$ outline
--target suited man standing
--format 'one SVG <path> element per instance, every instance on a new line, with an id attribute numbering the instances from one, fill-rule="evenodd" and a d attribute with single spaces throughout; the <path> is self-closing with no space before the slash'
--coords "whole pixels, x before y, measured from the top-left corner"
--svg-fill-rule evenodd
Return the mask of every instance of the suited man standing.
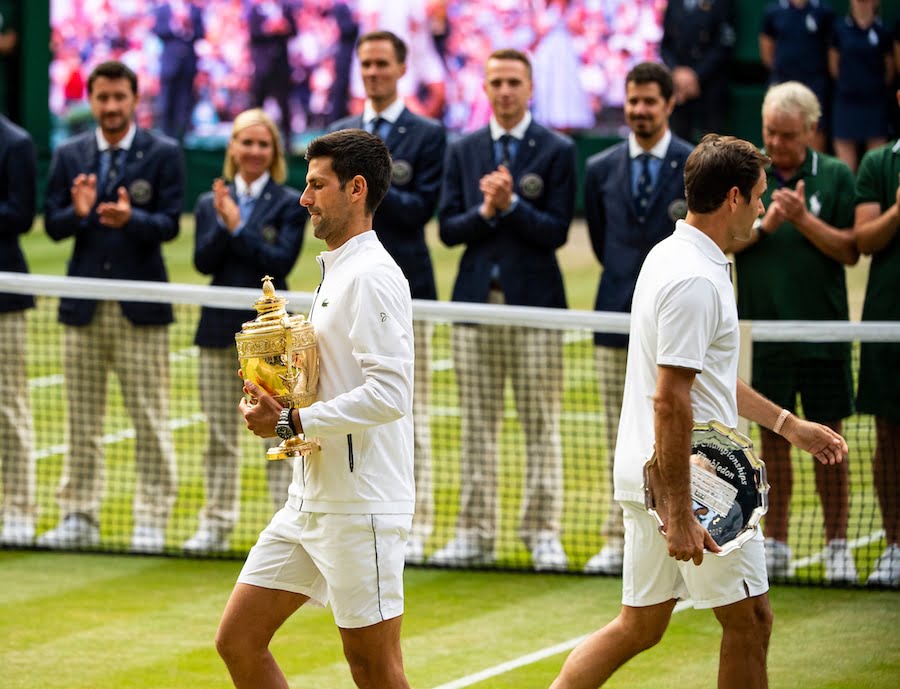
<path id="1" fill-rule="evenodd" d="M 280 125 L 286 150 L 290 151 L 291 113 L 289 98 L 291 87 L 291 69 L 288 52 L 288 41 L 298 33 L 291 5 L 281 0 L 253 0 L 248 15 L 250 38 L 250 54 L 253 65 L 251 93 L 254 106 L 262 108 L 267 97 L 271 96 L 276 100 L 280 113 Z"/>
<path id="2" fill-rule="evenodd" d="M 676 220 L 685 218 L 686 210 L 683 176 L 685 162 L 693 147 L 689 143 L 672 135 L 667 122 L 675 105 L 673 77 L 664 65 L 646 62 L 635 66 L 626 76 L 624 110 L 625 120 L 630 129 L 628 139 L 590 158 L 586 167 L 584 199 L 585 213 L 593 249 L 603 269 L 595 303 L 596 311 L 630 312 L 633 294 L 640 269 L 651 248 L 673 232 Z M 624 527 L 621 507 L 613 499 L 613 462 L 625 380 L 627 335 L 595 333 L 595 358 L 604 410 L 609 506 L 601 535 L 606 539 L 602 550 L 590 559 L 584 569 L 589 573 L 621 574 L 623 565 Z"/>
<path id="3" fill-rule="evenodd" d="M 171 304 L 62 298 L 58 318 L 64 325 L 64 369 L 68 402 L 67 425 L 68 451 L 57 496 L 62 516 L 60 525 L 39 537 L 38 545 L 54 548 L 89 547 L 99 544 L 99 511 L 104 488 L 104 446 L 102 434 L 108 371 L 112 368 L 119 380 L 123 401 L 135 427 L 136 475 L 132 551 L 159 552 L 164 548 L 166 524 L 177 494 L 175 457 L 171 430 L 168 425 L 169 351 L 167 325 L 174 320 Z M 175 141 L 136 127 L 133 116 L 139 100 L 137 75 L 122 62 L 112 61 L 99 64 L 88 77 L 89 104 L 99 127 L 65 141 L 56 150 L 49 173 L 45 204 L 45 224 L 48 235 L 56 241 L 74 237 L 74 249 L 68 265 L 68 276 L 165 282 L 167 278 L 161 246 L 177 236 L 184 191 L 184 170 L 181 150 Z"/>
<path id="4" fill-rule="evenodd" d="M 0 472 L 2 476 L 3 526 L 0 536 L 0 545 L 31 545 L 34 539 L 36 502 L 35 464 L 31 456 L 33 443 L 32 415 L 27 391 L 26 352 L 26 310 L 34 306 L 33 296 L 20 294 L 0 294 L 0 375 L 23 392 L 6 396 L 0 406 Z M 37 172 L 35 147 L 28 133 L 0 114 L 0 271 L 27 272 L 28 268 L 19 243 L 19 236 L 31 228 L 35 213 Z"/>
<path id="5" fill-rule="evenodd" d="M 574 142 L 535 123 L 527 107 L 533 91 L 531 65 L 525 53 L 505 48 L 491 54 L 486 63 L 484 88 L 493 112 L 489 125 L 452 143 L 448 148 L 439 214 L 441 240 L 449 246 L 465 245 L 452 297 L 454 301 L 566 308 L 564 286 L 555 251 L 565 244 L 574 208 L 576 181 L 576 156 Z M 498 437 L 504 409 L 502 392 L 507 375 L 511 379 L 519 418 L 526 436 L 525 483 L 519 534 L 531 553 L 535 570 L 567 569 L 568 561 L 559 538 L 562 507 L 562 457 L 559 425 L 563 386 L 562 331 L 509 326 L 460 324 L 453 329 L 452 344 L 462 412 L 460 505 L 455 538 L 431 557 L 432 564 L 467 565 L 493 560 L 498 516 Z"/>
<path id="6" fill-rule="evenodd" d="M 735 0 L 670 0 L 666 5 L 663 21 L 663 35 L 659 50 L 663 61 L 672 71 L 675 88 L 676 107 L 671 118 L 672 131 L 686 140 L 698 141 L 707 132 L 722 132 L 727 126 L 729 95 L 729 66 L 735 42 Z"/>
<path id="7" fill-rule="evenodd" d="M 425 239 L 425 225 L 432 217 L 439 197 L 446 143 L 444 128 L 438 122 L 412 113 L 398 95 L 398 82 L 406 71 L 407 45 L 396 35 L 387 31 L 374 31 L 360 37 L 357 48 L 362 78 L 367 98 L 362 115 L 345 118 L 331 125 L 332 131 L 361 127 L 385 140 L 393 160 L 391 186 L 374 216 L 373 227 L 381 242 L 400 267 L 410 284 L 411 294 L 414 299 L 436 299 L 437 295 L 431 258 Z M 406 562 L 414 564 L 423 562 L 425 544 L 433 528 L 434 506 L 433 502 L 429 408 L 431 327 L 427 322 L 414 321 L 415 369 L 413 405 L 414 429 L 414 465 L 417 500 L 414 522 L 406 548 Z"/>
<path id="8" fill-rule="evenodd" d="M 159 128 L 168 136 L 181 140 L 189 126 L 194 105 L 193 83 L 197 72 L 197 57 L 194 44 L 205 36 L 202 10 L 192 2 L 185 0 L 173 0 L 157 7 L 155 11 L 155 22 L 153 31 L 162 42 L 163 48 L 160 58 L 160 87 L 158 105 Z"/>

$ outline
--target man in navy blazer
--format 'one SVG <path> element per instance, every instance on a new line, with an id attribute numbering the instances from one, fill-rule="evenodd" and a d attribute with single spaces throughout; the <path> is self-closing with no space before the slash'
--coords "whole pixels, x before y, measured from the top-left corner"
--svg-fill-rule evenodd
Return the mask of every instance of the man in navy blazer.
<path id="1" fill-rule="evenodd" d="M 124 402 L 135 428 L 136 474 L 132 550 L 157 553 L 164 548 L 166 523 L 176 496 L 176 469 L 172 435 L 168 425 L 169 357 L 167 325 L 174 320 L 171 304 L 62 298 L 58 318 L 64 325 L 64 368 L 68 398 L 67 435 L 69 444 L 58 494 L 62 517 L 60 525 L 38 538 L 39 545 L 59 548 L 96 546 L 99 541 L 99 515 L 104 476 L 102 434 L 107 374 L 111 367 L 119 380 Z M 122 63 L 113 61 L 99 64 L 88 77 L 89 102 L 99 127 L 60 144 L 51 163 L 45 202 L 45 225 L 48 236 L 57 241 L 74 237 L 74 248 L 67 268 L 69 276 L 150 281 L 168 281 L 161 245 L 177 236 L 184 191 L 183 155 L 175 141 L 135 127 L 134 114 L 139 97 L 136 73 Z"/>
<path id="2" fill-rule="evenodd" d="M 667 121 L 675 105 L 673 77 L 664 65 L 649 62 L 637 65 L 626 75 L 625 120 L 631 131 L 627 140 L 590 158 L 586 165 L 584 200 L 585 213 L 593 249 L 603 268 L 595 304 L 596 311 L 630 312 L 636 281 L 643 262 L 652 247 L 673 232 L 675 221 L 686 216 L 686 206 L 683 178 L 684 164 L 693 147 L 687 142 L 672 135 Z M 588 573 L 622 574 L 624 527 L 621 507 L 613 499 L 613 461 L 624 390 L 627 344 L 627 335 L 595 333 L 595 358 L 604 410 L 609 505 L 602 532 L 606 544 L 584 567 Z"/>
<path id="3" fill-rule="evenodd" d="M 193 83 L 197 73 L 197 55 L 195 49 L 195 43 L 205 37 L 202 9 L 189 0 L 173 0 L 156 7 L 153 31 L 162 42 L 163 48 L 160 58 L 160 87 L 157 106 L 159 128 L 167 135 L 181 140 L 189 126 L 194 105 Z"/>
<path id="4" fill-rule="evenodd" d="M 359 127 L 380 136 L 388 146 L 393 162 L 391 187 L 374 215 L 373 227 L 381 242 L 400 267 L 410 284 L 413 299 L 436 299 L 437 295 L 431 258 L 425 239 L 425 226 L 432 217 L 439 197 L 446 143 L 445 131 L 441 123 L 413 114 L 398 95 L 398 82 L 406 71 L 407 46 L 401 38 L 389 31 L 374 31 L 360 37 L 357 48 L 363 83 L 367 97 L 363 114 L 342 119 L 332 125 L 331 131 Z M 414 565 L 423 562 L 425 544 L 433 528 L 433 502 L 429 408 L 431 327 L 425 321 L 414 321 L 416 363 L 413 401 L 415 476 L 417 501 L 414 521 L 406 549 L 406 561 Z"/>
<path id="5" fill-rule="evenodd" d="M 533 122 L 527 106 L 532 94 L 531 64 L 520 51 L 506 49 L 493 52 L 486 62 L 484 87 L 493 111 L 489 125 L 454 142 L 448 148 L 439 214 L 441 240 L 449 246 L 465 245 L 452 297 L 454 301 L 566 308 L 563 280 L 555 253 L 565 243 L 573 213 L 576 182 L 576 158 L 574 142 Z M 526 441 L 526 475 L 519 534 L 531 552 L 536 570 L 566 569 L 568 562 L 559 538 L 562 506 L 562 458 L 559 424 L 563 384 L 562 332 L 522 327 L 462 324 L 454 327 L 452 343 L 462 414 L 460 510 L 454 539 L 430 558 L 433 564 L 462 565 L 492 560 L 497 530 L 497 440 L 503 416 L 503 389 L 506 376 L 510 376 Z"/>
<path id="6" fill-rule="evenodd" d="M 35 464 L 31 457 L 33 441 L 32 418 L 27 389 L 26 352 L 26 310 L 34 306 L 33 296 L 18 294 L 0 294 L 0 376 L 15 385 L 19 393 L 6 396 L 0 404 L 0 472 L 3 482 L 3 528 L 0 534 L 0 545 L 30 545 L 34 539 L 35 495 Z M 29 272 L 18 238 L 31 228 L 35 213 L 37 172 L 35 147 L 28 133 L 0 114 L 0 271 Z"/>

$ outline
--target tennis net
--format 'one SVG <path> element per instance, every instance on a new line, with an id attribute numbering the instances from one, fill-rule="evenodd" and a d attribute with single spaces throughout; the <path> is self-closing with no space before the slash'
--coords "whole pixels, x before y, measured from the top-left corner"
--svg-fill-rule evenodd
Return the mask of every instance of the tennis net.
<path id="1" fill-rule="evenodd" d="M 416 420 L 420 456 L 430 452 L 431 472 L 419 472 L 420 501 L 413 534 L 422 541 L 424 563 L 485 568 L 534 569 L 537 561 L 532 552 L 541 539 L 559 539 L 560 549 L 540 568 L 580 572 L 594 555 L 617 538 L 610 517 L 608 404 L 614 396 L 608 385 L 624 368 L 615 355 L 595 349 L 594 332 L 626 334 L 628 315 L 503 306 L 415 301 L 413 314 L 431 349 L 420 370 L 428 371 L 429 397 L 418 401 Z M 148 363 L 131 374 L 167 390 L 168 410 L 164 425 L 173 440 L 174 478 L 165 525 L 164 553 L 179 555 L 203 518 L 210 518 L 206 497 L 211 488 L 204 466 L 209 437 L 200 399 L 203 354 L 193 343 L 201 305 L 243 310 L 249 321 L 259 290 L 71 278 L 0 273 L 0 291 L 35 294 L 38 307 L 27 312 L 27 386 L 33 430 L 31 457 L 36 466 L 37 536 L 55 527 L 62 516 L 59 502 L 69 500 L 73 482 L 95 495 L 99 536 L 87 549 L 117 552 L 132 550 L 135 518 L 148 496 L 165 492 L 165 479 L 137 471 L 136 453 L 153 453 L 139 443 L 132 403 L 111 372 L 105 390 L 68 391 L 64 374 L 65 334 L 56 317 L 60 297 L 166 303 L 175 305 L 175 322 L 167 328 L 169 380 Z M 844 511 L 828 528 L 846 539 L 861 585 L 886 546 L 879 497 L 872 479 L 877 430 L 872 416 L 853 413 L 844 420 L 843 431 L 850 447 L 846 501 L 842 501 L 840 484 L 816 476 L 810 456 L 791 450 L 792 488 L 787 504 L 785 540 L 792 550 L 787 581 L 823 583 L 827 553 L 823 502 Z M 242 558 L 285 496 L 290 468 L 266 461 L 264 443 L 243 429 L 235 449 L 239 489 L 216 517 L 229 525 L 227 546 L 215 555 Z M 752 322 L 745 326 L 744 341 L 760 351 L 779 343 L 799 348 L 839 342 L 852 352 L 851 384 L 855 384 L 861 342 L 900 343 L 900 323 Z M 69 486 L 59 485 L 73 438 L 67 437 L 66 420 L 74 404 L 88 405 L 85 413 L 99 415 L 105 398 L 98 455 L 105 470 L 95 476 L 68 477 Z M 447 547 L 461 535 L 474 536 L 483 556 L 448 558 Z M 307 312 L 313 295 L 285 292 L 290 313 Z M 4 488 L 10 494 L 26 476 L 12 473 L 8 449 L 4 451 Z M 778 369 L 779 355 L 773 355 L 766 369 L 776 382 L 797 373 Z M 815 371 L 810 375 L 825 399 L 842 395 L 822 387 L 829 376 Z M 900 476 L 883 476 L 889 494 L 896 495 Z M 134 347 L 115 332 L 108 333 L 113 347 Z M 900 361 L 884 373 L 900 383 Z M 9 395 L 25 395 L 26 385 L 9 384 Z M 785 472 L 769 466 L 769 479 L 784 481 Z M 759 450 L 759 428 L 746 429 Z M 226 404 L 237 406 L 241 386 L 235 375 L 237 393 Z M 136 496 L 136 485 L 142 482 L 149 492 Z"/>

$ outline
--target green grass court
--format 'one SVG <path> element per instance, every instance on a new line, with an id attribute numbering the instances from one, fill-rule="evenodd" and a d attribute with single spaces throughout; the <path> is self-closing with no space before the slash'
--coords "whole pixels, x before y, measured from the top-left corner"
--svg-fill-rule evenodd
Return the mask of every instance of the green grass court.
<path id="1" fill-rule="evenodd" d="M 214 650 L 213 640 L 218 620 L 241 564 L 235 561 L 205 561 L 144 557 L 5 552 L 0 554 L 0 685 L 7 689 L 210 689 L 230 686 L 226 669 Z M 476 682 L 475 674 L 518 660 L 591 632 L 617 614 L 620 585 L 617 579 L 574 576 L 442 571 L 410 569 L 406 577 L 407 608 L 404 623 L 404 658 L 411 685 L 418 689 L 534 689 L 548 687 L 569 651 L 561 651 Z M 771 592 L 776 618 L 769 659 L 771 686 L 795 689 L 895 689 L 900 677 L 900 606 L 896 593 L 778 587 Z M 720 629 L 711 612 L 688 610 L 676 614 L 662 643 L 623 668 L 608 685 L 611 689 L 679 689 L 686 686 L 714 687 Z M 272 648 L 294 688 L 349 689 L 353 687 L 329 609 L 301 609 L 277 634 Z"/>
<path id="2" fill-rule="evenodd" d="M 0 688 L 206 688 L 231 686 L 212 643 L 219 616 L 242 563 L 238 561 L 0 551 Z M 571 641 L 603 625 L 617 613 L 621 586 L 617 578 L 410 569 L 407 574 L 407 612 L 404 624 L 404 650 L 410 683 L 419 689 L 510 688 L 548 687 L 563 661 Z M 900 598 L 896 592 L 777 587 L 771 592 L 777 620 L 769 654 L 772 687 L 890 689 L 900 686 Z M 595 382 L 567 364 L 565 438 L 566 469 L 564 543 L 574 566 L 580 566 L 600 545 L 596 531 L 606 507 L 595 500 L 604 491 L 598 458 L 606 456 L 600 431 L 584 433 L 598 406 Z M 709 611 L 678 612 L 663 643 L 622 670 L 608 686 L 615 688 L 714 686 L 720 628 Z M 61 469 L 64 413 L 58 331 L 48 327 L 56 313 L 48 307 L 40 318 L 31 317 L 29 371 L 40 461 L 41 531 L 52 526 L 58 515 L 52 495 Z M 172 328 L 172 377 L 185 381 L 172 400 L 181 490 L 169 533 L 170 547 L 189 536 L 203 496 L 200 463 L 202 436 L 195 387 L 197 358 L 190 353 L 191 328 Z M 294 687 L 341 689 L 352 686 L 330 611 L 312 609 L 299 612 L 277 636 L 273 648 Z M 111 382 L 107 425 L 107 489 L 102 520 L 104 545 L 125 548 L 130 531 L 133 447 L 117 386 Z M 514 414 L 509 414 L 502 437 L 502 559 L 512 566 L 528 555 L 514 536 L 520 494 L 522 435 Z M 430 551 L 449 537 L 456 508 L 455 466 L 458 459 L 458 418 L 451 409 L 432 418 L 436 461 L 450 468 L 446 479 L 436 480 L 437 524 Z M 569 244 L 560 252 L 571 308 L 591 309 L 599 272 L 581 223 L 574 224 Z M 806 464 L 796 473 L 792 520 L 807 525 L 808 533 L 792 526 L 792 538 L 804 538 L 804 548 L 820 548 L 821 512 L 812 484 L 812 468 Z M 879 528 L 868 462 L 851 463 L 852 533 L 867 535 Z M 63 275 L 72 242 L 51 243 L 39 224 L 23 241 L 32 273 Z M 193 218 L 185 216 L 180 237 L 165 247 L 172 282 L 207 284 L 192 267 Z M 264 489 L 244 492 L 243 519 L 233 540 L 237 548 L 249 548 L 271 509 Z M 314 257 L 325 246 L 308 232 L 303 253 L 289 281 L 293 291 L 310 291 L 319 279 Z M 441 298 L 448 300 L 460 252 L 439 245 L 433 224 L 429 230 Z M 258 444 L 248 435 L 244 441 L 243 477 L 246 485 L 264 486 Z M 435 405 L 455 405 L 454 375 L 451 369 L 434 371 Z M 852 314 L 859 314 L 867 267 L 864 263 L 848 272 Z M 863 578 L 882 543 L 876 542 L 856 560 Z M 587 343 L 568 342 L 566 360 L 590 357 Z M 447 327 L 437 327 L 434 356 L 447 357 Z M 506 664 L 509 668 L 478 681 L 478 673 Z M 804 571 L 817 579 L 820 565 L 812 560 Z M 856 446 L 857 456 L 870 456 L 871 448 Z"/>

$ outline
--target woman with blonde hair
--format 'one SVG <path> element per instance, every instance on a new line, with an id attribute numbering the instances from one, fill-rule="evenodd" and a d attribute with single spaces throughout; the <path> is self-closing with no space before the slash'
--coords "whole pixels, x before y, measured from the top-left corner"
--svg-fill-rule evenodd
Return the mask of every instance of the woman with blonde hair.
<path id="1" fill-rule="evenodd" d="M 307 213 L 299 204 L 300 192 L 284 185 L 287 166 L 277 125 L 260 108 L 244 111 L 236 117 L 224 160 L 223 177 L 214 180 L 211 191 L 200 196 L 195 207 L 195 267 L 202 273 L 212 276 L 212 285 L 260 288 L 262 276 L 270 275 L 277 290 L 287 290 L 286 280 L 300 253 Z M 208 441 L 204 456 L 205 504 L 199 515 L 198 530 L 183 546 L 186 551 L 199 554 L 228 551 L 230 533 L 239 517 L 240 479 L 240 443 L 243 420 L 236 406 L 242 394 L 234 336 L 241 329 L 242 323 L 256 316 L 252 311 L 223 309 L 203 306 L 194 342 L 200 349 L 198 370 L 201 407 L 208 423 Z M 287 462 L 266 462 L 269 490 L 276 509 L 286 500 L 291 468 Z"/>

